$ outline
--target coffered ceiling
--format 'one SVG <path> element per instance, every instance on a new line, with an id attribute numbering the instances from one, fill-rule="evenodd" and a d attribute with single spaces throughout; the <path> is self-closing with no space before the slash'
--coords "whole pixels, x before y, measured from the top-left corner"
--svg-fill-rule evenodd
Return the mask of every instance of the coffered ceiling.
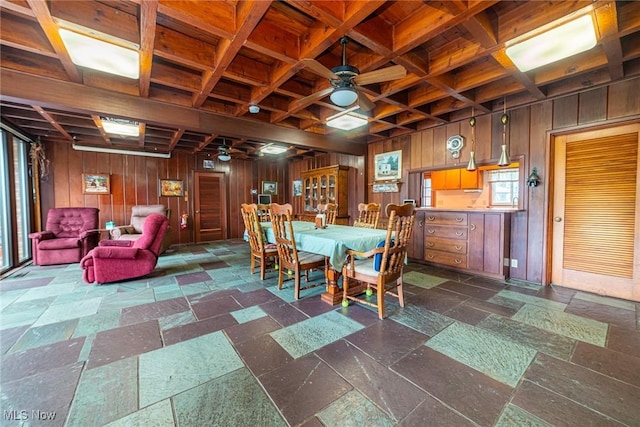
<path id="1" fill-rule="evenodd" d="M 640 1 L 417 1 L 409 0 L 395 1 L 266 1 L 158 1 L 154 0 L 80 1 L 0 0 L 1 120 L 45 141 L 168 153 L 175 151 L 218 153 L 218 145 L 232 145 L 234 155 L 243 158 L 255 157 L 263 144 L 278 142 L 290 148 L 286 155 L 293 158 L 328 151 L 363 154 L 367 143 L 414 132 L 465 118 L 502 110 L 505 102 L 511 108 L 621 80 L 640 74 Z M 505 54 L 505 46 L 529 32 L 576 13 L 586 12 L 594 18 L 598 43 L 591 50 L 523 74 Z M 333 90 L 325 70 L 343 64 L 341 38 L 347 35 L 346 62 L 363 73 L 400 65 L 407 74 L 382 82 L 361 80 L 358 89 L 372 109 L 368 126 L 346 132 L 327 127 L 326 118 L 346 109 L 334 105 L 328 96 Z M 64 28 L 140 50 L 140 76 L 136 81 L 74 65 L 57 29 Z M 99 124 L 102 116 L 138 121 L 143 134 L 136 138 L 121 138 L 106 134 Z M 248 112 L 251 105 L 260 106 L 257 114 Z"/>

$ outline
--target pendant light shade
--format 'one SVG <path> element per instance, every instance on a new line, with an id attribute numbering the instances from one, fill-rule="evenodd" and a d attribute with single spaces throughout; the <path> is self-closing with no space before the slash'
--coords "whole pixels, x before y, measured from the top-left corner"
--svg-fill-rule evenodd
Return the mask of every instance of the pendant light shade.
<path id="1" fill-rule="evenodd" d="M 500 120 L 503 125 L 503 129 L 501 150 L 501 154 L 498 162 L 498 166 L 503 167 L 507 166 L 511 163 L 508 151 L 506 139 L 506 134 L 507 124 L 509 120 L 509 116 L 506 113 L 506 97 L 504 103 L 504 112 Z"/>
<path id="2" fill-rule="evenodd" d="M 470 156 L 467 168 L 468 171 L 473 171 L 477 170 L 477 167 L 475 159 L 475 128 L 476 120 L 474 115 L 474 111 L 472 108 L 472 116 L 469 121 L 469 124 L 471 128 L 472 137 L 471 146 Z"/>
<path id="3" fill-rule="evenodd" d="M 469 163 L 468 161 L 467 170 L 469 171 L 473 171 L 477 170 L 477 165 L 475 159 L 475 153 L 476 152 L 472 151 L 470 153 Z"/>

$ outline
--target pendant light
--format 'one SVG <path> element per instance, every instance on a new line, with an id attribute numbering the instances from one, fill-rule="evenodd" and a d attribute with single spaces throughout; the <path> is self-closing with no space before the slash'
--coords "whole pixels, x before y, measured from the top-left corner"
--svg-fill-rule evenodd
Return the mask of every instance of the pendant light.
<path id="1" fill-rule="evenodd" d="M 498 166 L 503 167 L 507 166 L 511 163 L 507 149 L 506 140 L 506 131 L 507 125 L 509 118 L 506 112 L 506 98 L 505 96 L 504 105 L 504 110 L 500 120 L 503 125 L 502 141 L 501 150 L 501 154 L 498 162 Z"/>
<path id="2" fill-rule="evenodd" d="M 471 128 L 472 139 L 471 142 L 471 148 L 469 161 L 467 167 L 467 171 L 473 171 L 477 170 L 477 167 L 475 159 L 475 151 L 474 153 L 475 145 L 475 129 L 476 119 L 474 114 L 474 110 L 472 107 L 472 116 L 469 121 L 469 124 Z"/>

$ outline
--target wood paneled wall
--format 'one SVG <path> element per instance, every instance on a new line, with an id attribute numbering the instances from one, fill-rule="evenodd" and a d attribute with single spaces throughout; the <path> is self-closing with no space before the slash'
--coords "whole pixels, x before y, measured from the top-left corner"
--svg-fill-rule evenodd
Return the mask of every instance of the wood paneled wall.
<path id="1" fill-rule="evenodd" d="M 511 157 L 523 156 L 524 161 L 521 165 L 528 175 L 532 168 L 536 166 L 542 179 L 538 187 L 532 188 L 521 183 L 521 195 L 525 211 L 514 214 L 511 227 L 511 258 L 519 259 L 518 268 L 511 268 L 511 277 L 538 283 L 542 282 L 544 255 L 544 223 L 548 190 L 548 153 L 551 135 L 580 128 L 596 127 L 606 125 L 607 121 L 616 121 L 640 118 L 640 77 L 587 91 L 510 110 L 507 141 Z M 373 163 L 375 154 L 397 150 L 403 150 L 403 183 L 399 193 L 377 194 L 368 186 L 368 200 L 379 203 L 400 202 L 405 198 L 420 198 L 419 185 L 415 178 L 419 174 L 412 174 L 410 180 L 408 172 L 447 167 L 466 167 L 471 147 L 471 129 L 466 120 L 414 133 L 410 135 L 373 143 L 368 146 L 368 183 L 373 181 Z M 477 117 L 475 147 L 477 162 L 497 163 L 502 142 L 502 125 L 500 121 L 501 112 Z M 458 160 L 453 159 L 446 149 L 446 138 L 459 134 L 465 136 L 465 145 Z"/>
<path id="2" fill-rule="evenodd" d="M 113 154 L 74 151 L 69 143 L 44 140 L 48 157 L 51 162 L 51 172 L 49 178 L 41 182 L 41 197 L 43 224 L 45 223 L 48 209 L 54 207 L 96 207 L 100 209 L 100 226 L 104 228 L 106 221 L 115 221 L 119 226 L 130 223 L 131 210 L 133 206 L 147 204 L 164 204 L 171 210 L 172 244 L 187 244 L 195 241 L 192 225 L 193 212 L 193 181 L 194 171 L 205 172 L 223 172 L 227 175 L 228 189 L 227 236 L 231 238 L 241 237 L 244 230 L 239 212 L 240 203 L 256 201 L 256 196 L 251 195 L 251 189 L 260 189 L 263 180 L 278 182 L 279 191 L 273 200 L 283 202 L 289 198 L 290 193 L 287 163 L 264 160 L 253 161 L 236 159 L 224 163 L 214 158 L 214 169 L 203 169 L 203 160 L 210 159 L 204 154 L 193 155 L 177 152 L 169 159 Z M 82 191 L 82 173 L 110 173 L 111 195 L 85 195 Z M 159 179 L 183 180 L 185 197 L 159 197 Z M 180 216 L 186 212 L 191 221 L 186 229 L 180 229 Z"/>

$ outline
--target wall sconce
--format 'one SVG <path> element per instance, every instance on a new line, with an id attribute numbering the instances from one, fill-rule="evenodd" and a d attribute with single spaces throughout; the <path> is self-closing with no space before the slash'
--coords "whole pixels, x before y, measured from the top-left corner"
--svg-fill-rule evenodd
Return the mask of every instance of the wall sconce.
<path id="1" fill-rule="evenodd" d="M 540 182 L 540 178 L 537 172 L 537 168 L 535 166 L 527 179 L 527 185 L 530 187 L 536 187 L 538 186 Z"/>

